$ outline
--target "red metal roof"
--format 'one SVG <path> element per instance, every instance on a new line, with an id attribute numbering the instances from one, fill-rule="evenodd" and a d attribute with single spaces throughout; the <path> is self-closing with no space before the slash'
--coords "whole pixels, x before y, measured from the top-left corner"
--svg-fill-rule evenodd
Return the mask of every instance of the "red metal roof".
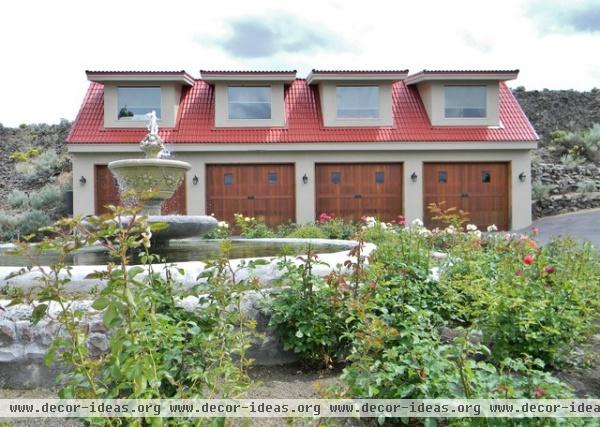
<path id="1" fill-rule="evenodd" d="M 352 74 L 390 74 L 407 73 L 409 69 L 399 70 L 324 70 L 312 69 L 312 73 L 329 74 L 343 74 L 347 73 Z"/>
<path id="2" fill-rule="evenodd" d="M 500 81 L 500 119 L 503 126 L 498 128 L 480 127 L 432 127 L 416 88 L 407 86 L 403 81 L 393 83 L 393 127 L 345 128 L 323 127 L 318 97 L 318 88 L 309 86 L 305 79 L 297 79 L 285 89 L 286 126 L 282 128 L 214 128 L 214 86 L 197 79 L 192 87 L 183 87 L 176 127 L 172 129 L 161 129 L 160 134 L 166 143 L 311 143 L 334 142 L 397 142 L 508 141 L 535 141 L 538 137 L 510 90 L 504 83 Z M 146 129 L 104 129 L 103 124 L 103 87 L 101 83 L 91 82 L 80 111 L 72 127 L 68 140 L 70 144 L 103 143 L 138 143 L 146 133 Z"/>
<path id="3" fill-rule="evenodd" d="M 99 71 L 93 70 L 86 70 L 85 73 L 88 74 L 134 74 L 132 75 L 139 74 L 180 74 L 184 73 L 187 74 L 185 70 L 167 71 L 152 71 L 130 70 L 111 70 L 107 71 L 97 70 Z"/>
<path id="4" fill-rule="evenodd" d="M 200 70 L 201 73 L 220 74 L 283 74 L 296 73 L 298 70 L 238 70 L 240 71 L 234 70 Z"/>
<path id="5" fill-rule="evenodd" d="M 487 70 L 489 69 L 483 70 L 429 70 L 425 69 L 417 73 L 414 75 L 423 74 L 450 74 L 454 73 L 459 74 L 471 74 L 469 73 L 478 74 L 487 74 L 510 73 L 519 73 L 519 69 L 509 70 Z"/>

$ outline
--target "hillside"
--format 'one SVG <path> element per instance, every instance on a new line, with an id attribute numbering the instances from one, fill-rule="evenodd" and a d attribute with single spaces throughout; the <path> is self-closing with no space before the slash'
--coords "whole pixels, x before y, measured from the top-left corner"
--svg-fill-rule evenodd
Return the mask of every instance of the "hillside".
<path id="1" fill-rule="evenodd" d="M 67 157 L 65 141 L 72 123 L 64 119 L 58 124 L 51 125 L 45 124 L 24 124 L 16 128 L 5 127 L 0 123 L 0 167 L 0 207 L 6 207 L 6 196 L 14 189 L 27 191 L 41 187 L 46 183 L 24 178 L 16 169 L 16 162 L 10 159 L 11 154 L 24 151 L 30 148 L 36 148 L 41 152 L 49 150 L 55 150 L 61 160 L 61 164 L 57 168 L 56 173 L 70 170 L 70 162 Z"/>

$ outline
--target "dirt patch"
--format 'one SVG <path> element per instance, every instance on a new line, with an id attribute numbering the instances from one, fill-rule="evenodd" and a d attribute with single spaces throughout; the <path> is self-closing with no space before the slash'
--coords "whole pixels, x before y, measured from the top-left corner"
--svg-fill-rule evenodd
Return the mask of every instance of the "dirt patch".
<path id="1" fill-rule="evenodd" d="M 254 367 L 250 369 L 249 375 L 256 384 L 248 392 L 248 397 L 253 398 L 324 398 L 324 391 L 329 387 L 339 382 L 340 370 L 331 370 L 313 371 L 304 369 L 299 365 L 288 365 L 265 367 Z"/>
<path id="2" fill-rule="evenodd" d="M 591 359 L 588 363 L 589 367 L 566 370 L 558 374 L 558 377 L 573 388 L 578 397 L 583 398 L 600 398 L 600 333 L 592 338 L 590 342 L 591 348 L 586 351 Z"/>

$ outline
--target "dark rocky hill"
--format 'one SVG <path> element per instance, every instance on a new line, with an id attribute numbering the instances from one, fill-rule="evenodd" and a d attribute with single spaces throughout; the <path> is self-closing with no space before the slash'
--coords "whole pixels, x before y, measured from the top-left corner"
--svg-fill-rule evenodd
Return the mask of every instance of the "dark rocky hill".
<path id="1" fill-rule="evenodd" d="M 582 92 L 571 90 L 539 90 L 528 91 L 522 88 L 517 88 L 512 91 L 541 138 L 540 145 L 543 147 L 549 139 L 549 135 L 556 130 L 561 130 L 575 132 L 589 128 L 595 123 L 600 123 L 600 89 L 594 89 L 590 91 Z"/>
<path id="2" fill-rule="evenodd" d="M 72 123 L 63 119 L 60 123 L 51 125 L 45 124 L 23 124 L 16 128 L 4 127 L 0 122 L 0 207 L 4 207 L 6 203 L 6 197 L 14 188 L 26 191 L 43 186 L 44 182 L 34 182 L 24 179 L 16 170 L 16 162 L 10 159 L 11 154 L 32 148 L 36 148 L 41 152 L 51 149 L 56 151 L 61 158 L 66 159 L 66 141 Z M 64 169 L 69 169 L 70 162 L 64 161 Z"/>

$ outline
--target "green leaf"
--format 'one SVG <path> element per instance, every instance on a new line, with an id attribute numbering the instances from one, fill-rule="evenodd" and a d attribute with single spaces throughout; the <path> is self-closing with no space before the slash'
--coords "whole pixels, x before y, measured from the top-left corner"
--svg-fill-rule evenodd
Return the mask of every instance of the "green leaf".
<path id="1" fill-rule="evenodd" d="M 47 311 L 48 305 L 46 304 L 39 304 L 39 305 L 35 307 L 32 313 L 31 317 L 31 321 L 34 325 L 38 323 L 43 318 Z"/>
<path id="2" fill-rule="evenodd" d="M 134 266 L 129 269 L 127 275 L 128 273 L 128 277 L 130 280 L 132 279 L 139 274 L 143 273 L 144 272 L 144 268 L 140 266 Z"/>
<path id="3" fill-rule="evenodd" d="M 99 311 L 103 310 L 109 305 L 110 301 L 107 297 L 103 296 L 102 296 L 97 299 L 96 299 L 92 305 L 92 308 Z"/>
<path id="4" fill-rule="evenodd" d="M 142 375 L 139 375 L 135 377 L 134 382 L 134 390 L 135 394 L 139 396 L 140 395 L 146 390 L 147 382 L 146 378 Z"/>
<path id="5" fill-rule="evenodd" d="M 103 319 L 104 324 L 108 327 L 112 326 L 113 322 L 118 318 L 118 312 L 115 305 L 113 303 L 111 306 L 110 304 L 104 314 Z"/>
<path id="6" fill-rule="evenodd" d="M 106 272 L 100 272 L 96 271 L 88 274 L 85 277 L 85 279 L 102 279 L 106 277 Z"/>
<path id="7" fill-rule="evenodd" d="M 129 288 L 126 288 L 125 291 L 125 296 L 128 304 L 133 307 L 135 308 L 136 305 L 133 294 Z"/>
<path id="8" fill-rule="evenodd" d="M 46 354 L 45 354 L 43 359 L 46 366 L 49 367 L 53 364 L 55 358 L 57 347 L 56 343 L 59 341 L 57 340 L 50 345 Z"/>
<path id="9" fill-rule="evenodd" d="M 158 222 L 150 224 L 150 228 L 152 232 L 164 230 L 168 228 L 169 226 L 167 223 L 163 222 Z"/>

